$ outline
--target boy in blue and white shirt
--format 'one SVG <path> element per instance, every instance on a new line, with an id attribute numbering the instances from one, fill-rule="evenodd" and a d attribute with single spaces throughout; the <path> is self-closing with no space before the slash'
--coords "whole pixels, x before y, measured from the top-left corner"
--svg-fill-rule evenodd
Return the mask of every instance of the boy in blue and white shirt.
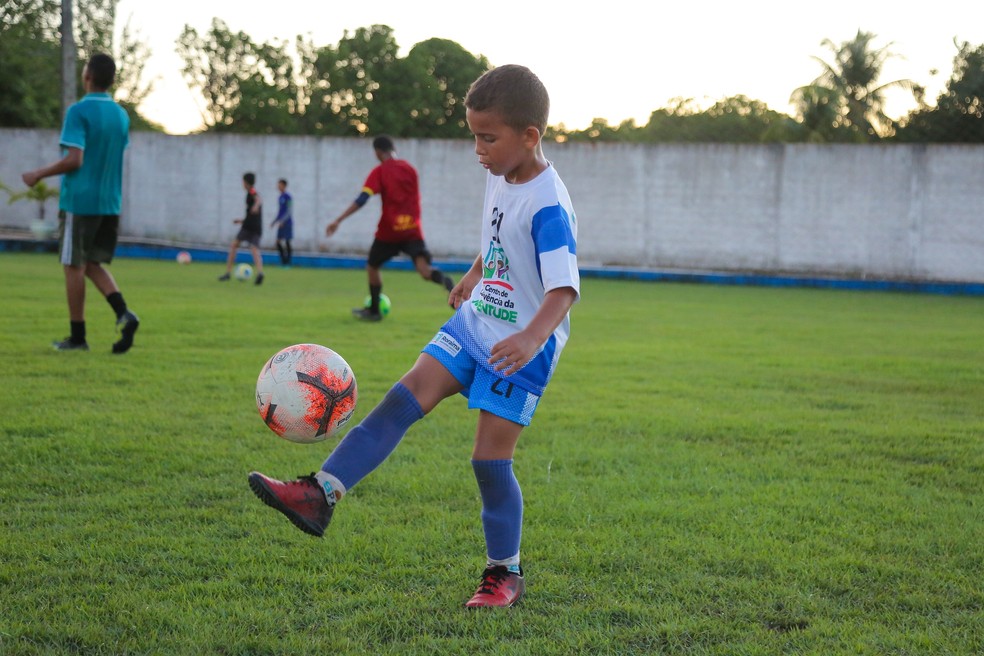
<path id="1" fill-rule="evenodd" d="M 514 451 L 522 429 L 529 424 L 569 336 L 569 310 L 579 297 L 579 277 L 576 258 L 577 222 L 567 190 L 550 162 L 544 157 L 540 143 L 547 124 L 549 98 L 540 80 L 525 67 L 512 65 L 490 70 L 473 83 L 465 99 L 466 116 L 480 163 L 489 172 L 484 203 L 482 242 L 473 266 L 450 292 L 449 302 L 456 310 L 407 372 L 360 424 L 349 431 L 316 474 L 285 483 L 254 471 L 248 478 L 252 489 L 262 501 L 286 515 L 300 530 L 321 537 L 331 518 L 335 503 L 394 450 L 410 426 L 445 399 L 460 393 L 468 398 L 468 407 L 480 410 L 471 461 L 481 496 L 487 560 L 479 588 L 466 607 L 511 606 L 524 594 L 525 581 L 520 563 L 523 497 L 512 468 Z"/>

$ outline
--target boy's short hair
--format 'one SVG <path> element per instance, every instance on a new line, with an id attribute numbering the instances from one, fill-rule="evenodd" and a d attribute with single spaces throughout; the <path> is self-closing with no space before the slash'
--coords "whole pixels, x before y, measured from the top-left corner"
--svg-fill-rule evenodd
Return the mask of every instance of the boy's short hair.
<path id="1" fill-rule="evenodd" d="M 382 135 L 376 137 L 373 141 L 373 148 L 382 152 L 389 153 L 393 152 L 395 148 L 393 141 L 388 136 Z"/>
<path id="2" fill-rule="evenodd" d="M 255 183 L 256 178 L 254 172 L 248 172 L 243 175 L 243 180 L 252 187 Z"/>
<path id="3" fill-rule="evenodd" d="M 109 89 L 115 81 L 116 67 L 115 61 L 110 55 L 102 53 L 98 53 L 91 56 L 87 64 L 88 73 L 94 86 L 98 89 L 105 90 Z"/>
<path id="4" fill-rule="evenodd" d="M 505 65 L 489 70 L 472 83 L 464 99 L 465 107 L 474 111 L 492 111 L 498 113 L 504 122 L 517 131 L 521 131 L 530 126 L 536 127 L 542 136 L 545 132 L 549 113 L 549 96 L 545 87 L 536 75 L 526 67 L 518 65 Z"/>
<path id="5" fill-rule="evenodd" d="M 288 185 L 288 181 L 284 178 L 280 178 L 278 182 L 283 184 L 286 187 Z"/>

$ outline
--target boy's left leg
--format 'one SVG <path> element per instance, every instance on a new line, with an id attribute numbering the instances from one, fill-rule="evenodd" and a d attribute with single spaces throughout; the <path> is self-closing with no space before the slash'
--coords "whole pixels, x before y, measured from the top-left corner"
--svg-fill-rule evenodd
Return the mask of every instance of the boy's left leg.
<path id="1" fill-rule="evenodd" d="M 480 586 L 474 595 L 466 604 L 467 608 L 486 607 L 509 607 L 516 603 L 525 592 L 525 581 L 520 564 L 520 545 L 522 528 L 523 502 L 521 489 L 513 471 L 513 453 L 523 426 L 482 409 L 480 415 L 472 463 L 482 500 L 482 519 L 487 551 L 487 562 Z"/>
<path id="2" fill-rule="evenodd" d="M 88 262 L 86 266 L 86 274 L 106 299 L 117 317 L 116 324 L 121 333 L 121 338 L 113 344 L 112 353 L 117 354 L 125 353 L 132 347 L 134 336 L 140 324 L 138 317 L 128 309 L 127 305 L 112 274 L 98 262 Z"/>
<path id="3" fill-rule="evenodd" d="M 255 268 L 257 272 L 257 274 L 254 285 L 261 285 L 264 279 L 262 255 L 257 244 L 251 244 L 251 251 Z"/>
<path id="4" fill-rule="evenodd" d="M 218 277 L 218 281 L 228 281 L 231 277 L 231 272 L 234 265 L 237 251 L 240 243 L 238 239 L 234 239 L 231 243 L 229 251 L 227 256 L 226 269 L 224 273 Z"/>
<path id="5" fill-rule="evenodd" d="M 443 399 L 460 391 L 461 385 L 442 365 L 429 355 L 422 354 L 410 371 L 394 385 L 379 404 L 355 427 L 349 431 L 322 465 L 321 471 L 291 482 L 277 481 L 255 471 L 249 475 L 250 486 L 262 501 L 286 515 L 297 527 L 312 535 L 321 537 L 330 520 L 335 502 L 385 460 L 394 450 L 412 424 L 420 419 Z"/>
<path id="6" fill-rule="evenodd" d="M 424 251 L 424 253 L 413 256 L 413 260 L 417 273 L 425 280 L 429 280 L 437 284 L 444 286 L 449 293 L 454 287 L 454 280 L 437 268 L 432 265 L 429 252 Z"/>

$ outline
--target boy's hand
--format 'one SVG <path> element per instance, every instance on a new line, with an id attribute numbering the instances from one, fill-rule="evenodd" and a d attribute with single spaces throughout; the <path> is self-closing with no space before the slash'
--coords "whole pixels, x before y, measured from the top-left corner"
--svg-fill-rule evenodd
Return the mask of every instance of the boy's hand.
<path id="1" fill-rule="evenodd" d="M 449 294 L 448 301 L 449 306 L 457 310 L 463 302 L 467 302 L 470 297 L 475 286 L 481 279 L 480 274 L 476 277 L 472 271 L 468 271 L 452 289 Z"/>
<path id="2" fill-rule="evenodd" d="M 535 354 L 540 345 L 538 340 L 529 335 L 526 331 L 521 331 L 499 342 L 492 347 L 488 363 L 494 365 L 494 371 L 501 372 L 506 376 L 511 375 L 521 369 Z"/>
<path id="3" fill-rule="evenodd" d="M 242 224 L 243 220 L 241 219 L 233 219 L 233 223 L 237 225 Z"/>
<path id="4" fill-rule="evenodd" d="M 332 236 L 336 232 L 340 224 L 337 220 L 330 223 L 326 226 L 326 236 Z"/>
<path id="5" fill-rule="evenodd" d="M 41 178 L 33 171 L 29 172 L 22 173 L 22 181 L 29 187 L 34 187 Z"/>

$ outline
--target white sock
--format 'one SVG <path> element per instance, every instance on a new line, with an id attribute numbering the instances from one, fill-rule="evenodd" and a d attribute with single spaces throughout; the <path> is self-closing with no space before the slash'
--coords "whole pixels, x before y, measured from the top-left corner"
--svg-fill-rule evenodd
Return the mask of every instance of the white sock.
<path id="1" fill-rule="evenodd" d="M 490 558 L 487 558 L 487 567 L 504 566 L 511 572 L 520 573 L 520 556 L 518 552 L 516 555 L 505 559 L 498 560 Z"/>
<path id="2" fill-rule="evenodd" d="M 317 480 L 325 494 L 327 502 L 333 506 L 345 493 L 345 487 L 336 477 L 324 471 L 318 471 L 315 475 L 315 479 Z"/>

